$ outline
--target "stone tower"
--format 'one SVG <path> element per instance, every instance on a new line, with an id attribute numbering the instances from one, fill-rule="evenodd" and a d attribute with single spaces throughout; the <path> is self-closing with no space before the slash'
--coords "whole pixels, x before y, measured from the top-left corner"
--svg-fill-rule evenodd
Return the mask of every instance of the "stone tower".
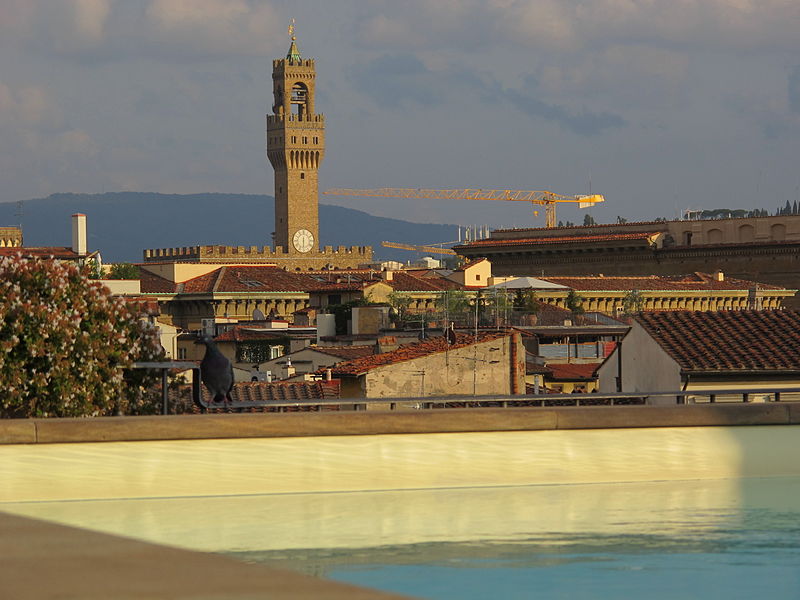
<path id="1" fill-rule="evenodd" d="M 267 115 L 267 156 L 274 169 L 275 221 L 274 247 L 290 254 L 313 254 L 319 251 L 318 218 L 318 169 L 323 159 L 325 146 L 324 117 L 315 112 L 315 87 L 316 77 L 314 59 L 302 59 L 296 44 L 296 38 L 292 35 L 289 50 L 285 58 L 274 60 L 272 74 L 274 99 L 272 109 L 273 114 Z"/>

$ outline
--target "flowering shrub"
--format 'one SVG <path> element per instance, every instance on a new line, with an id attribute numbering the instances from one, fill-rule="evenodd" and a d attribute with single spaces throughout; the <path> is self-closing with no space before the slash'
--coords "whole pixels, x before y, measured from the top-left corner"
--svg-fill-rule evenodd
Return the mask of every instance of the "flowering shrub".
<path id="1" fill-rule="evenodd" d="M 81 270 L 73 265 L 47 260 L 29 260 L 18 257 L 4 257 L 0 263 L 0 417 L 65 417 L 154 412 L 158 400 L 147 393 L 153 376 L 143 371 L 130 371 L 123 369 L 136 361 L 160 360 L 163 356 L 156 329 L 140 320 L 135 309 L 128 306 L 124 300 L 114 297 L 100 282 L 88 280 L 88 269 Z"/>

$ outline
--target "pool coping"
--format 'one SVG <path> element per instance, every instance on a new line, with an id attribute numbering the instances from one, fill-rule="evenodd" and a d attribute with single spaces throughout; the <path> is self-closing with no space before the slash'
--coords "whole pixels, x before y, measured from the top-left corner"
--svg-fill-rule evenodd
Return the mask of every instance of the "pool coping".
<path id="1" fill-rule="evenodd" d="M 673 427 L 783 425 L 800 425 L 800 402 L 770 402 L 746 404 L 710 404 L 706 405 L 583 407 L 444 409 L 412 411 L 362 411 L 231 414 L 0 420 L 0 445 L 31 444 L 257 438 L 438 433 Z"/>
<path id="2" fill-rule="evenodd" d="M 409 597 L 364 588 L 258 564 L 250 564 L 222 555 L 179 549 L 0 512 L 0 552 L 4 557 L 0 564 L 0 578 L 3 582 L 3 597 L 19 600 L 54 598 L 90 600 L 120 599 L 178 600 L 182 599 L 233 600 L 317 598 L 325 600 L 399 600 Z"/>

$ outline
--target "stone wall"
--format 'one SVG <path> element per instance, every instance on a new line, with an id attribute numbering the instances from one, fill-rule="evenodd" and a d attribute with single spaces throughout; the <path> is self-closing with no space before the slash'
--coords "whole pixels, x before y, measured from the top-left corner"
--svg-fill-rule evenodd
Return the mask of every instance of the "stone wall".
<path id="1" fill-rule="evenodd" d="M 173 261 L 223 263 L 233 262 L 240 263 L 271 263 L 287 270 L 316 270 L 328 268 L 335 269 L 357 268 L 361 265 L 372 261 L 372 246 L 340 246 L 336 248 L 326 245 L 322 251 L 302 254 L 297 252 L 286 252 L 280 247 L 273 249 L 267 246 L 236 246 L 205 245 L 199 246 L 153 249 L 144 250 L 143 254 L 144 262 L 169 262 Z"/>
<path id="2" fill-rule="evenodd" d="M 23 237 L 21 228 L 17 227 L 0 227 L 0 247 L 19 247 L 23 245 Z"/>
<path id="3" fill-rule="evenodd" d="M 391 397 L 416 397 L 499 394 L 504 395 L 524 393 L 524 350 L 518 334 L 455 349 L 446 353 L 440 353 L 373 369 L 364 377 L 366 397 L 370 398 Z"/>

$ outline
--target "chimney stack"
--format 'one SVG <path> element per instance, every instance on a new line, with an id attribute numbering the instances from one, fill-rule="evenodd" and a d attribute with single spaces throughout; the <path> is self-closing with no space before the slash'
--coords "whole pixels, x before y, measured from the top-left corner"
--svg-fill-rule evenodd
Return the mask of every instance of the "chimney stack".
<path id="1" fill-rule="evenodd" d="M 72 215 L 72 251 L 80 256 L 84 256 L 88 253 L 87 240 L 86 215 L 81 213 L 76 213 Z"/>
<path id="2" fill-rule="evenodd" d="M 720 282 L 725 280 L 724 272 L 722 270 L 718 270 L 714 272 L 714 277 L 716 281 L 720 281 Z"/>

